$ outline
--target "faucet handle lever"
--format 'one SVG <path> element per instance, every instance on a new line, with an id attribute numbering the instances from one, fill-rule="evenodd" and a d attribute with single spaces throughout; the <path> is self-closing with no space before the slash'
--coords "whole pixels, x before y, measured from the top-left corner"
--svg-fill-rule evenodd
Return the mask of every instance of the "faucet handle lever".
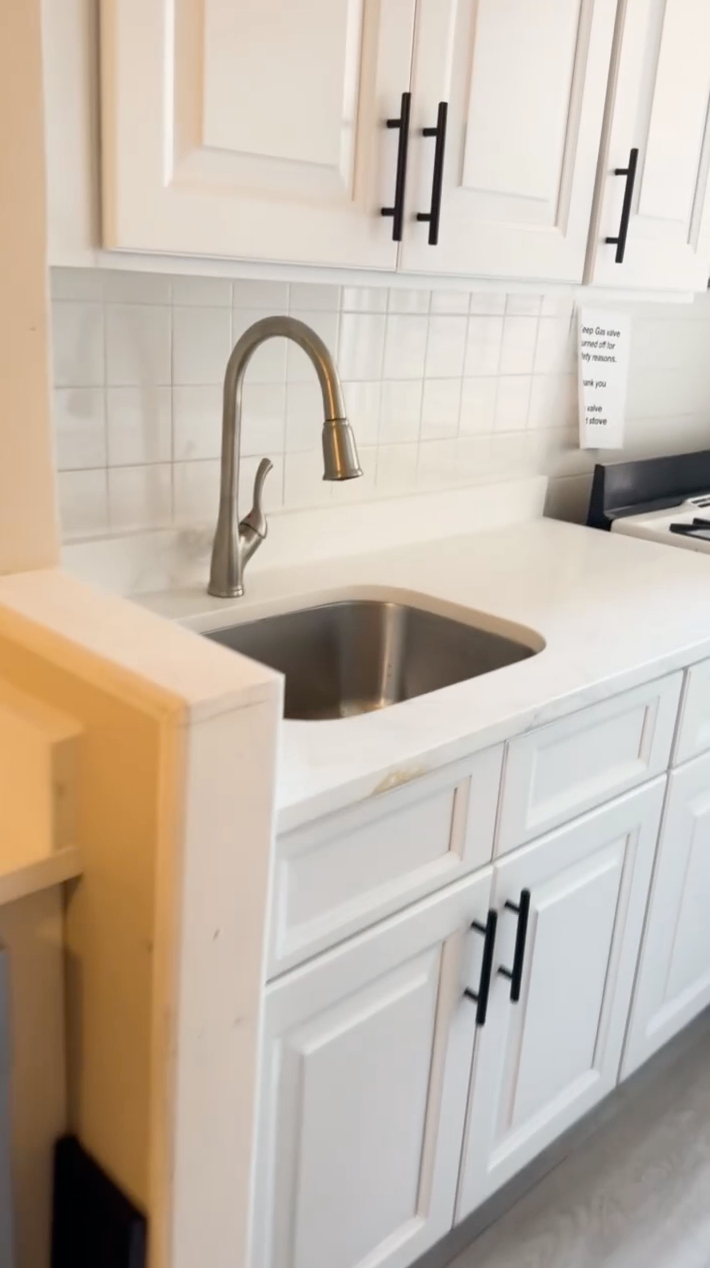
<path id="1" fill-rule="evenodd" d="M 240 523 L 240 531 L 250 530 L 260 538 L 265 538 L 267 534 L 267 521 L 263 506 L 263 490 L 266 477 L 273 468 L 273 464 L 269 458 L 263 458 L 259 464 L 254 481 L 253 500 L 252 508 Z"/>

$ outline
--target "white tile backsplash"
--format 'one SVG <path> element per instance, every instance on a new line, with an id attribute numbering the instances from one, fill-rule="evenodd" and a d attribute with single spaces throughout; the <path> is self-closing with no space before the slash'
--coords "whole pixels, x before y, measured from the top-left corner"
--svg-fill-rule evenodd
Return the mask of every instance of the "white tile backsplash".
<path id="1" fill-rule="evenodd" d="M 485 375 L 497 375 L 499 371 L 503 328 L 503 317 L 475 315 L 470 317 L 468 322 L 464 369 L 464 376 Z"/>
<path id="2" fill-rule="evenodd" d="M 531 375 L 501 375 L 498 380 L 495 414 L 495 432 L 522 431 L 527 427 L 531 380 Z"/>
<path id="3" fill-rule="evenodd" d="M 108 466 L 168 463 L 172 460 L 172 388 L 148 385 L 143 387 L 110 387 L 106 389 L 106 424 L 108 447 Z"/>
<path id="4" fill-rule="evenodd" d="M 431 293 L 426 290 L 421 290 L 398 288 L 389 290 L 388 311 L 395 314 L 428 314 L 430 307 Z"/>
<path id="5" fill-rule="evenodd" d="M 233 282 L 233 301 L 234 307 L 241 310 L 253 308 L 261 310 L 261 316 L 286 312 L 288 308 L 289 298 L 289 284 L 273 281 L 264 281 L 238 280 Z"/>
<path id="6" fill-rule="evenodd" d="M 177 385 L 206 385 L 219 382 L 232 347 L 232 315 L 230 310 L 222 307 L 178 306 L 173 311 L 172 372 L 173 383 Z"/>
<path id="7" fill-rule="evenodd" d="M 424 375 L 429 320 L 424 315 L 394 314 L 387 317 L 384 357 L 382 375 L 384 380 L 422 379 Z"/>
<path id="8" fill-rule="evenodd" d="M 385 288 L 373 287 L 346 287 L 342 289 L 341 302 L 342 312 L 361 312 L 380 313 L 386 311 L 388 304 L 388 292 Z"/>
<path id="9" fill-rule="evenodd" d="M 467 291 L 441 290 L 434 290 L 431 295 L 430 312 L 434 314 L 445 314 L 466 315 L 469 311 L 470 296 Z"/>
<path id="10" fill-rule="evenodd" d="M 172 387 L 172 400 L 173 457 L 175 461 L 183 461 L 219 458 L 221 445 L 222 390 L 218 385 L 184 385 Z"/>
<path id="11" fill-rule="evenodd" d="M 421 419 L 421 439 L 432 439 L 457 436 L 460 411 L 462 379 L 458 378 L 438 378 L 426 379 L 423 384 Z"/>
<path id="12" fill-rule="evenodd" d="M 134 273 L 126 271 L 108 271 L 103 272 L 103 298 L 105 302 L 116 303 L 162 305 L 170 304 L 172 296 L 172 285 L 170 277 L 146 272 Z M 183 279 L 175 279 L 178 284 Z"/>
<path id="13" fill-rule="evenodd" d="M 113 386 L 171 385 L 171 311 L 169 307 L 143 304 L 106 304 L 106 339 L 105 348 L 106 370 L 106 385 Z"/>
<path id="14" fill-rule="evenodd" d="M 382 376 L 386 320 L 384 316 L 345 312 L 341 316 L 340 329 L 338 367 L 342 380 L 380 380 Z"/>
<path id="15" fill-rule="evenodd" d="M 214 307 L 232 307 L 232 283 L 228 279 L 185 276 L 174 278 L 172 286 L 172 304 L 188 306 L 192 305 Z"/>
<path id="16" fill-rule="evenodd" d="M 296 382 L 289 383 L 286 388 L 285 431 L 285 452 L 310 451 L 317 445 L 323 422 L 322 398 L 319 386 L 313 375 L 310 381 Z M 350 384 L 345 395 L 345 402 L 348 409 L 353 389 L 361 385 Z"/>
<path id="17" fill-rule="evenodd" d="M 122 531 L 143 528 L 166 526 L 172 522 L 172 471 L 170 463 L 109 468 L 108 475 L 109 524 L 113 531 Z"/>
<path id="18" fill-rule="evenodd" d="M 107 469 L 103 467 L 95 469 L 60 471 L 57 477 L 57 486 L 59 511 L 64 537 L 94 536 L 105 532 L 108 528 L 108 510 Z"/>
<path id="19" fill-rule="evenodd" d="M 66 538 L 137 528 L 212 523 L 217 515 L 223 374 L 232 344 L 252 323 L 272 313 L 289 312 L 313 326 L 334 352 L 365 475 L 338 486 L 322 481 L 320 388 L 305 354 L 282 339 L 269 340 L 250 360 L 244 387 L 240 511 L 248 511 L 254 474 L 262 454 L 275 463 L 265 489 L 270 512 L 399 496 L 420 489 L 478 483 L 528 471 L 546 472 L 555 482 L 553 506 L 581 508 L 596 454 L 576 448 L 575 297 L 565 290 L 549 294 L 412 289 L 157 275 L 113 270 L 54 269 L 52 275 L 56 444 L 60 511 Z M 628 397 L 628 454 L 654 454 L 710 445 L 710 300 L 702 296 L 691 306 L 633 305 L 632 371 Z"/>
<path id="20" fill-rule="evenodd" d="M 54 382 L 56 387 L 80 387 L 103 386 L 105 379 L 104 352 L 104 311 L 101 303 L 78 301 L 54 301 L 52 307 L 52 331 Z"/>
<path id="21" fill-rule="evenodd" d="M 463 374 L 467 337 L 467 320 L 464 316 L 442 315 L 432 315 L 429 320 L 424 374 L 427 379 L 446 378 L 461 378 Z"/>
<path id="22" fill-rule="evenodd" d="M 107 456 L 104 391 L 99 388 L 56 388 L 54 399 L 54 416 L 56 439 L 57 470 L 69 470 L 104 467 L 107 463 Z"/>
<path id="23" fill-rule="evenodd" d="M 216 523 L 219 500 L 220 459 L 214 459 L 194 459 L 187 461 L 178 461 L 173 464 L 173 513 L 175 524 L 186 525 L 209 522 L 213 517 Z"/>
<path id="24" fill-rule="evenodd" d="M 376 476 L 376 489 L 379 495 L 393 496 L 410 492 L 416 485 L 419 448 L 418 443 L 404 443 L 402 444 L 379 444 L 377 451 Z"/>
<path id="25" fill-rule="evenodd" d="M 423 390 L 423 381 L 419 380 L 383 381 L 381 395 L 379 438 L 383 444 L 418 440 L 420 427 Z"/>
<path id="26" fill-rule="evenodd" d="M 502 375 L 531 374 L 533 369 L 539 322 L 537 318 L 529 316 L 506 316 L 504 323 L 499 370 Z"/>
<path id="27" fill-rule="evenodd" d="M 498 378 L 494 376 L 483 376 L 475 378 L 464 378 L 462 385 L 459 432 L 465 436 L 492 432 L 495 424 L 495 419 Z"/>
<path id="28" fill-rule="evenodd" d="M 285 441 L 286 397 L 286 384 L 253 383 L 246 381 L 243 388 L 242 435 L 241 454 L 260 457 L 264 453 L 283 453 Z M 318 440 L 319 428 L 316 415 L 311 438 Z"/>
<path id="29" fill-rule="evenodd" d="M 343 382 L 343 393 L 347 414 L 358 439 L 358 445 L 374 446 L 378 443 L 382 385 L 380 381 Z M 318 406 L 310 425 L 315 425 L 315 420 L 318 416 Z"/>

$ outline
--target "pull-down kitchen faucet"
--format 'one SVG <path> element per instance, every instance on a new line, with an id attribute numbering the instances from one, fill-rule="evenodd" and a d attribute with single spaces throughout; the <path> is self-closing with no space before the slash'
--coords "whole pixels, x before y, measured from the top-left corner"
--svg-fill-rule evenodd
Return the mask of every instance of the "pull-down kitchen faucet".
<path id="1" fill-rule="evenodd" d="M 208 593 L 218 597 L 238 597 L 244 594 L 243 577 L 245 566 L 267 535 L 267 522 L 263 507 L 263 484 L 273 464 L 266 458 L 261 460 L 255 478 L 252 510 L 239 521 L 238 494 L 243 380 L 248 363 L 259 344 L 272 337 L 289 337 L 305 351 L 314 365 L 323 396 L 324 420 L 322 436 L 324 467 L 324 479 L 336 481 L 350 479 L 361 475 L 356 446 L 351 427 L 346 417 L 339 378 L 330 353 L 318 335 L 305 323 L 287 316 L 271 316 L 256 322 L 246 330 L 234 347 L 227 363 L 224 381 L 220 500 L 217 526 L 213 545 Z"/>

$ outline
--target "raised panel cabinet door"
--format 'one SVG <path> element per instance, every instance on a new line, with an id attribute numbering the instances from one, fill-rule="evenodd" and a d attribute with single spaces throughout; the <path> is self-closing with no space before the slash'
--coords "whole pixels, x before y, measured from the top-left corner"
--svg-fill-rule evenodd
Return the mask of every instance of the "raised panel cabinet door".
<path id="1" fill-rule="evenodd" d="M 519 1002 L 511 1002 L 511 980 L 497 972 L 493 979 L 488 1020 L 475 1055 L 456 1220 L 468 1214 L 613 1089 L 616 1085 L 653 863 L 665 783 L 661 778 L 521 850 L 495 867 L 493 906 L 499 912 L 495 967 L 513 968 L 518 915 L 504 904 L 520 905 L 521 890 L 529 890 L 530 906 Z"/>
<path id="2" fill-rule="evenodd" d="M 257 1185 L 251 1265 L 266 1268 L 405 1268 L 452 1226 L 472 1054 L 476 1041 L 476 1004 L 463 994 L 466 987 L 476 990 L 480 980 L 484 938 L 470 927 L 473 920 L 486 921 L 491 885 L 490 867 L 284 976 L 267 989 L 258 1144 Z"/>
<path id="3" fill-rule="evenodd" d="M 393 221 L 380 216 L 381 206 L 393 204 L 399 133 L 385 122 L 399 115 L 402 92 L 408 90 L 415 0 L 152 0 L 101 0 L 103 245 L 135 250 L 394 269 L 397 245 L 393 240 Z"/>
<path id="4" fill-rule="evenodd" d="M 622 1066 L 622 1077 L 626 1077 L 710 1003 L 710 755 L 706 755 L 671 773 L 669 786 L 627 1039 Z"/>
<path id="5" fill-rule="evenodd" d="M 583 275 L 613 36 L 616 0 L 424 0 L 418 2 L 413 72 L 408 213 L 400 259 L 403 269 L 580 282 Z M 449 103 L 438 245 L 429 244 L 429 223 L 415 218 L 430 211 L 435 141 L 422 131 L 435 125 L 441 100 Z"/>
<path id="6" fill-rule="evenodd" d="M 627 0 L 618 49 L 618 62 L 608 141 L 603 153 L 591 280 L 605 285 L 702 291 L 707 288 L 710 256 L 703 230 L 710 163 L 710 131 L 708 124 L 710 101 L 710 6 L 695 0 Z M 638 150 L 636 177 L 630 200 L 630 214 L 623 262 L 617 262 L 617 244 L 607 244 L 605 238 L 619 235 L 628 176 L 615 174 L 616 169 L 627 171 L 631 150 Z"/>

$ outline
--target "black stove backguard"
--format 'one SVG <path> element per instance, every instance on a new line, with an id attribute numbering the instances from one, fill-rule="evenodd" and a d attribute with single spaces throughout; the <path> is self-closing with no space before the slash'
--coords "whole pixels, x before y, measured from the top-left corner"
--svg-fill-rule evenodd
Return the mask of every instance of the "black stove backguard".
<path id="1" fill-rule="evenodd" d="M 677 506 L 688 498 L 710 491 L 710 450 L 658 458 L 608 464 L 596 464 L 594 472 L 587 525 L 608 531 L 616 518 Z"/>

